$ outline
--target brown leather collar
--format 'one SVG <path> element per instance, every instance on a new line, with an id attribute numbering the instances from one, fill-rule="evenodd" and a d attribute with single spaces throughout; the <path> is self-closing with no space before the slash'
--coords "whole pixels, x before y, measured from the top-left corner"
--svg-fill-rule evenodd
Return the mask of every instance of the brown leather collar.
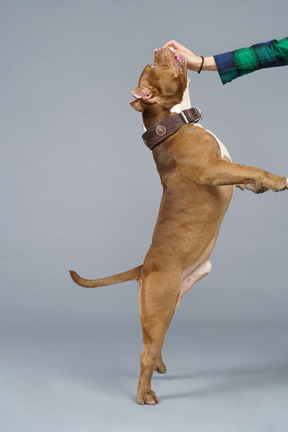
<path id="1" fill-rule="evenodd" d="M 196 106 L 191 108 L 183 111 L 179 114 L 167 117 L 156 123 L 145 132 L 142 136 L 144 142 L 151 151 L 161 142 L 166 138 L 174 133 L 179 129 L 186 123 L 195 123 L 201 120 L 202 114 L 200 110 Z"/>

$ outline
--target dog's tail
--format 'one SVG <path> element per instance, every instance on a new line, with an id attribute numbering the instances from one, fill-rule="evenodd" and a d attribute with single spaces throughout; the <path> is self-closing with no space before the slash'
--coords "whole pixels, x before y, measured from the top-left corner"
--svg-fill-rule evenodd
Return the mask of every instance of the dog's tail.
<path id="1" fill-rule="evenodd" d="M 142 265 L 139 266 L 125 272 L 104 278 L 91 280 L 81 278 L 75 271 L 70 270 L 71 277 L 75 283 L 83 287 L 88 288 L 92 288 L 111 285 L 120 283 L 128 281 L 138 280 L 141 275 Z"/>

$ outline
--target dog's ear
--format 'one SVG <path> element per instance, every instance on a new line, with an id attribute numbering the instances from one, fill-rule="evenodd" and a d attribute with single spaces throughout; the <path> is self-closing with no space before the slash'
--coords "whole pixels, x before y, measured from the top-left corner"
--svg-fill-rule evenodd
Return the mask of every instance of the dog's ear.
<path id="1" fill-rule="evenodd" d="M 141 103 L 139 99 L 136 100 L 131 102 L 130 104 L 136 111 L 143 112 L 143 109 Z"/>
<path id="2" fill-rule="evenodd" d="M 144 88 L 139 86 L 139 87 L 130 91 L 133 96 L 137 99 L 142 100 L 146 103 L 152 104 L 156 102 L 157 99 L 155 94 L 152 90 Z"/>
<path id="3" fill-rule="evenodd" d="M 139 86 L 139 87 L 130 91 L 133 96 L 137 99 L 148 99 L 152 97 L 152 92 L 149 90 Z"/>

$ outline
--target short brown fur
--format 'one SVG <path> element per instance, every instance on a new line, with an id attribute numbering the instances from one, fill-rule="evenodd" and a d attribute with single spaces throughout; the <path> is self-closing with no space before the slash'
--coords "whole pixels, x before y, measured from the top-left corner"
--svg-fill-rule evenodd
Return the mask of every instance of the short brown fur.
<path id="1" fill-rule="evenodd" d="M 176 308 L 180 303 L 182 295 L 181 290 L 182 285 L 192 280 L 192 285 L 211 271 L 205 266 L 215 244 L 223 218 L 231 200 L 235 185 L 243 189 L 249 184 L 253 184 L 254 192 L 259 193 L 269 189 L 277 192 L 287 188 L 287 179 L 256 168 L 231 163 L 227 157 L 221 159 L 221 151 L 215 138 L 205 130 L 191 124 L 187 124 L 174 134 L 165 140 L 153 150 L 153 155 L 163 188 L 163 194 L 151 245 L 146 255 L 143 265 L 129 271 L 107 278 L 90 281 L 80 278 L 75 272 L 71 272 L 72 279 L 81 286 L 90 287 L 102 286 L 130 280 L 139 280 L 139 304 L 144 346 L 141 356 L 141 371 L 138 388 L 137 399 L 138 404 L 158 404 L 158 398 L 151 388 L 151 381 L 154 370 L 165 374 L 166 368 L 162 359 L 161 352 L 166 333 Z M 148 128 L 165 117 L 173 115 L 170 111 L 173 106 L 180 103 L 187 84 L 187 69 L 185 64 L 180 67 L 168 47 L 155 52 L 155 64 L 146 66 L 140 78 L 138 88 L 131 91 L 136 100 L 131 103 L 134 109 L 142 112 L 144 125 Z"/>

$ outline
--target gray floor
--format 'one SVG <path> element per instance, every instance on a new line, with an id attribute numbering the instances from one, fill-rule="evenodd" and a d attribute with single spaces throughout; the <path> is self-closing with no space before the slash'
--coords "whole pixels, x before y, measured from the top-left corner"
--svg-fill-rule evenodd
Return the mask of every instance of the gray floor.
<path id="1" fill-rule="evenodd" d="M 204 432 L 225 431 L 234 432 L 288 432 L 287 406 L 288 402 L 288 361 L 287 322 L 276 322 L 263 325 L 259 322 L 226 324 L 222 323 L 185 322 L 176 316 L 167 336 L 164 352 L 164 360 L 168 370 L 166 376 L 154 374 L 153 387 L 161 401 L 157 407 L 138 406 L 135 401 L 141 346 L 141 335 L 140 326 L 137 322 L 115 323 L 108 328 L 105 323 L 96 322 L 94 329 L 55 331 L 20 331 L 6 334 L 1 343 L 1 411 L 0 424 L 3 431 L 31 432 L 116 431 L 170 431 L 174 430 Z"/>

